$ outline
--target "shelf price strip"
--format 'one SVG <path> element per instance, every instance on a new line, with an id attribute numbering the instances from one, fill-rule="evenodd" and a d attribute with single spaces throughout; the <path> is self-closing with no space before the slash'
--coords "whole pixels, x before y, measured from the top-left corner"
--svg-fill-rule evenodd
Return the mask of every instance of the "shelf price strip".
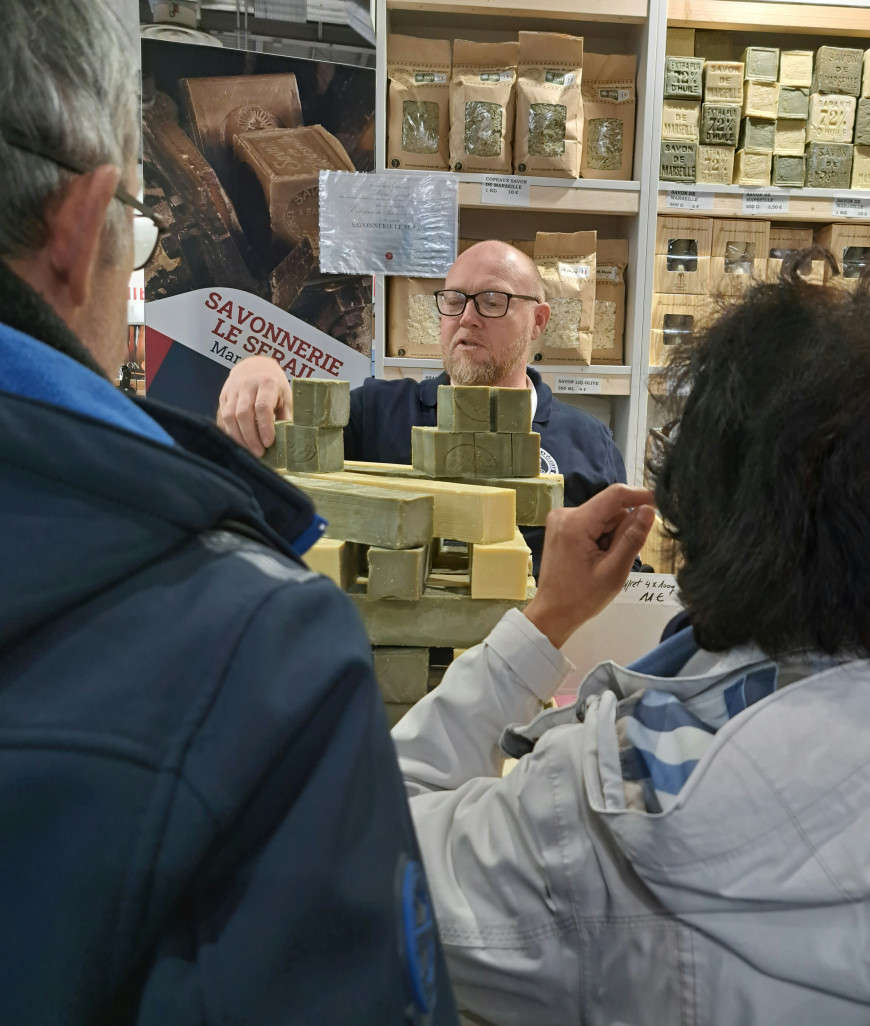
<path id="1" fill-rule="evenodd" d="M 870 219 L 870 199 L 846 197 L 835 197 L 832 202 L 832 216 L 836 218 L 859 219 Z"/>

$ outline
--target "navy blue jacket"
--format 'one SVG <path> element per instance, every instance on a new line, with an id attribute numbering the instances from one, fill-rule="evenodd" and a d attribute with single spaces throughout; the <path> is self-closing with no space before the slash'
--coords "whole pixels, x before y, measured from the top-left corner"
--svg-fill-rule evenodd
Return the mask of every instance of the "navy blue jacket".
<path id="1" fill-rule="evenodd" d="M 266 470 L 202 419 L 146 403 L 142 409 L 161 425 L 147 438 L 130 414 L 129 426 L 3 390 L 3 347 L 19 339 L 0 324 L 0 956 L 0 1024 L 138 1024 L 142 1026 L 266 1026 L 404 1026 L 407 1022 L 457 1023 L 439 943 L 431 931 L 414 939 L 414 917 L 425 919 L 426 894 L 410 877 L 420 857 L 362 626 L 347 598 L 328 580 L 307 570 L 287 542 L 303 534 L 313 518 L 309 500 Z M 415 1013 L 414 989 L 438 997 L 433 1018 Z M 425 988 L 427 955 L 435 987 Z"/>
<path id="2" fill-rule="evenodd" d="M 610 484 L 627 480 L 623 460 L 608 428 L 586 412 L 556 399 L 535 369 L 530 367 L 526 370 L 536 390 L 538 400 L 532 428 L 541 435 L 541 473 L 563 473 L 565 480 L 565 506 L 578 506 Z M 367 379 L 362 386 L 352 391 L 350 419 L 345 431 L 345 457 L 350 460 L 403 463 L 411 463 L 411 427 L 416 426 L 436 426 L 437 386 L 449 384 L 446 373 L 421 382 L 410 379 L 393 380 Z M 543 543 L 544 527 L 531 527 L 521 529 L 533 553 L 534 572 L 537 577 Z"/>

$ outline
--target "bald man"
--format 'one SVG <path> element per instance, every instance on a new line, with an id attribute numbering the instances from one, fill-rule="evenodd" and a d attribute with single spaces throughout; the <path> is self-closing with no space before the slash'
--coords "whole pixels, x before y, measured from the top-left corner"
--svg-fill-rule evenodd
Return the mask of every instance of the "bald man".
<path id="1" fill-rule="evenodd" d="M 565 506 L 578 506 L 611 483 L 626 481 L 623 460 L 609 429 L 585 412 L 556 399 L 535 370 L 526 365 L 531 343 L 544 331 L 550 315 L 540 275 L 532 259 L 507 243 L 491 240 L 478 243 L 460 255 L 449 270 L 444 289 L 436 296 L 441 320 L 441 355 L 445 370 L 439 377 L 423 381 L 367 379 L 362 386 L 352 391 L 350 419 L 344 434 L 346 459 L 374 462 L 411 463 L 411 427 L 436 425 L 437 388 L 444 383 L 532 389 L 533 429 L 541 434 L 541 472 L 565 475 Z M 290 385 L 278 363 L 269 357 L 252 357 L 234 366 L 221 393 L 218 422 L 223 430 L 258 457 L 274 441 L 274 420 L 290 414 Z M 522 530 L 531 549 L 537 577 L 543 543 L 543 527 L 529 527 Z"/>

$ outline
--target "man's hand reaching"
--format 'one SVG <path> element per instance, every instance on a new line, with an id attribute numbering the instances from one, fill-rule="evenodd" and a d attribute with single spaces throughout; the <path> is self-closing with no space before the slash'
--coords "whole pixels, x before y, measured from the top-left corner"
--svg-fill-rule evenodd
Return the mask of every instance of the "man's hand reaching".
<path id="1" fill-rule="evenodd" d="M 653 495 L 649 490 L 614 483 L 579 507 L 553 510 L 547 517 L 545 541 L 536 594 L 524 611 L 525 615 L 557 647 L 561 647 L 576 629 L 603 609 L 616 595 L 626 580 L 634 559 L 645 541 L 654 520 Z"/>
<path id="2" fill-rule="evenodd" d="M 218 426 L 234 440 L 245 447 L 256 457 L 261 457 L 275 439 L 275 420 L 290 419 L 292 412 L 292 397 L 290 383 L 278 363 L 270 357 L 254 356 L 240 362 L 233 367 L 221 392 L 217 417 Z"/>

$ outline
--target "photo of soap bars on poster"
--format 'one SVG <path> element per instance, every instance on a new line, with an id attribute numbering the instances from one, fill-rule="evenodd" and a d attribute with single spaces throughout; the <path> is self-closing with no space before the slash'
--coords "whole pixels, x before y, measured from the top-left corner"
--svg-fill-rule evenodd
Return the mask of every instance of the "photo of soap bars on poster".
<path id="1" fill-rule="evenodd" d="M 870 188 L 870 50 L 825 45 L 814 50 L 793 50 L 757 45 L 733 54 L 731 34 L 722 30 L 668 29 L 663 105 L 660 180 L 688 184 L 795 187 L 845 190 Z"/>
<path id="2" fill-rule="evenodd" d="M 318 178 L 320 170 L 371 171 L 373 167 L 375 72 L 366 68 L 163 41 L 142 40 L 145 198 L 169 226 L 145 274 L 146 303 L 204 288 L 230 287 L 248 292 L 297 317 L 361 354 L 370 355 L 372 285 L 369 276 L 321 274 L 318 259 Z"/>

